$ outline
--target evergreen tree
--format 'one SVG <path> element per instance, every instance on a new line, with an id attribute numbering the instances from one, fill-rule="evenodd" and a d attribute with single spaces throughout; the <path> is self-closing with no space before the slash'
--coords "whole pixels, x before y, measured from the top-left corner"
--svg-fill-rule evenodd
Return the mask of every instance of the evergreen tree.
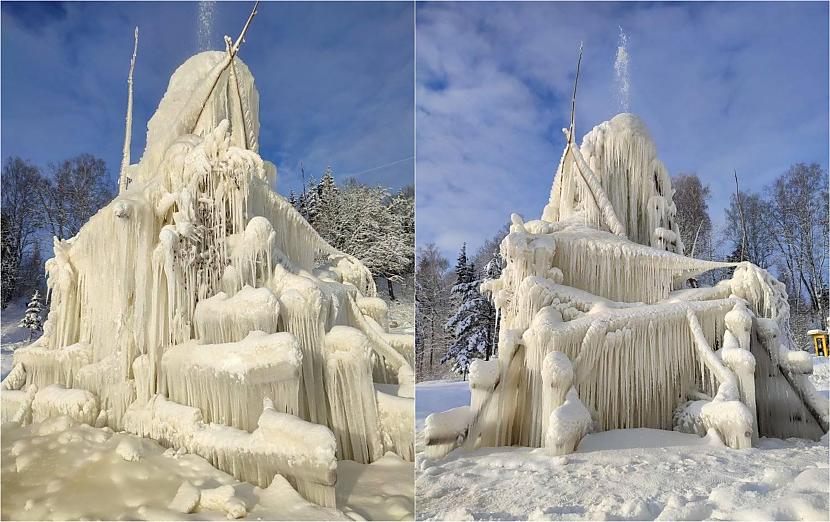
<path id="1" fill-rule="evenodd" d="M 292 205 L 293 208 L 297 209 L 297 198 L 295 193 L 292 189 L 289 194 L 288 202 Z"/>
<path id="2" fill-rule="evenodd" d="M 42 304 L 40 300 L 40 294 L 38 290 L 35 290 L 29 303 L 25 314 L 18 326 L 30 330 L 30 334 L 29 338 L 31 341 L 37 331 L 42 331 Z"/>
<path id="3" fill-rule="evenodd" d="M 342 195 L 334 180 L 331 167 L 327 167 L 317 188 L 318 198 L 315 219 L 313 225 L 319 234 L 335 247 L 340 248 L 344 242 L 342 221 L 344 220 Z"/>
<path id="4" fill-rule="evenodd" d="M 319 200 L 319 188 L 317 183 L 313 176 L 311 176 L 308 182 L 302 204 L 305 213 L 304 216 L 307 221 L 314 227 L 318 212 Z"/>
<path id="5" fill-rule="evenodd" d="M 481 281 L 474 278 L 475 268 L 472 263 L 468 263 L 466 253 L 466 244 L 464 244 L 458 257 L 458 261 L 455 269 L 457 281 L 452 290 L 458 304 L 457 310 L 447 321 L 445 327 L 453 336 L 454 341 L 445 354 L 441 362 L 452 362 L 452 370 L 466 378 L 471 363 L 474 358 L 487 358 L 491 343 L 491 326 L 492 306 L 487 298 L 481 294 L 479 288 Z"/>
<path id="6" fill-rule="evenodd" d="M 322 179 L 318 186 L 318 193 L 321 200 L 324 201 L 337 192 L 337 187 L 333 177 L 333 171 L 330 166 L 325 169 Z"/>

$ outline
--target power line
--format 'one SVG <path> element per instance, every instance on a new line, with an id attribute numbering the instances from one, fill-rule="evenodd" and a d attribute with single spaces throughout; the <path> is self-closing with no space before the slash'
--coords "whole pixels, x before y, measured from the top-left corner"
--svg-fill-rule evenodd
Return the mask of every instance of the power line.
<path id="1" fill-rule="evenodd" d="M 414 159 L 414 156 L 411 156 L 404 158 L 388 163 L 378 166 L 361 171 L 356 173 L 346 174 L 342 177 L 355 177 L 360 175 L 378 170 L 397 164 L 410 160 Z"/>

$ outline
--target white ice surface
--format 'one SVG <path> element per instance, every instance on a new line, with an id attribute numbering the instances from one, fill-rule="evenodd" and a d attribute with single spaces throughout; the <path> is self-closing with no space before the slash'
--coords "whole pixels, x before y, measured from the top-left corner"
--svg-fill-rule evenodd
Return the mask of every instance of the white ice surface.
<path id="1" fill-rule="evenodd" d="M 227 518 L 224 506 L 214 512 L 198 506 L 193 514 L 171 511 L 168 506 L 185 480 L 202 491 L 228 485 L 234 492 L 232 504 L 239 500 L 247 510 L 246 520 L 346 520 L 347 516 L 388 520 L 413 519 L 413 465 L 390 453 L 369 466 L 343 460 L 339 465 L 336 492 L 338 509 L 328 509 L 309 503 L 279 477 L 265 490 L 240 481 L 214 468 L 200 457 L 164 449 L 154 441 L 83 425 L 69 425 L 68 417 L 61 417 L 22 428 L 7 424 L 2 426 L 2 519 L 69 520 L 73 519 L 134 520 L 140 519 L 223 520 Z M 127 460 L 124 455 L 134 458 L 140 454 L 139 460 Z"/>
<path id="2" fill-rule="evenodd" d="M 713 444 L 713 439 L 663 430 L 615 430 L 586 436 L 575 454 L 553 458 L 543 449 L 516 447 L 484 448 L 468 452 L 456 448 L 443 460 L 430 460 L 423 452 L 423 420 L 430 413 L 467 403 L 467 382 L 432 382 L 417 386 L 416 501 L 418 505 L 418 519 L 471 519 L 654 520 L 828 520 L 829 453 L 826 444 L 797 439 L 762 439 L 756 448 L 735 450 Z"/>

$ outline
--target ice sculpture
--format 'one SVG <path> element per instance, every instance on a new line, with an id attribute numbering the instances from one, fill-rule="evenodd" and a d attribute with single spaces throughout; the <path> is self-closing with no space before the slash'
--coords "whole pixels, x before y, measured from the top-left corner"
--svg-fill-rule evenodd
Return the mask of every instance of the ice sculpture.
<path id="1" fill-rule="evenodd" d="M 472 405 L 427 417 L 425 435 L 429 456 L 441 455 L 457 447 L 518 445 L 549 448 L 553 455 L 573 451 L 587 431 L 643 427 L 717 434 L 730 448 L 748 447 L 760 436 L 820 438 L 828 429 L 828 401 L 817 394 L 806 376 L 813 370 L 809 354 L 792 350 L 788 328 L 789 311 L 784 286 L 765 271 L 749 263 L 717 263 L 683 256 L 670 177 L 656 154 L 655 147 L 641 119 L 625 112 L 593 128 L 578 147 L 573 138 L 573 127 L 564 130 L 567 142 L 542 219 L 525 222 L 514 213 L 510 231 L 499 247 L 506 264 L 500 278 L 482 284 L 496 305 L 501 325 L 497 366 L 486 372 L 471 371 Z M 719 267 L 734 267 L 733 277 L 708 288 L 682 288 L 688 279 Z"/>
<path id="2" fill-rule="evenodd" d="M 360 261 L 329 246 L 287 201 L 272 190 L 277 169 L 258 155 L 259 97 L 252 74 L 230 45 L 227 52 L 204 52 L 190 58 L 175 71 L 157 110 L 148 123 L 147 144 L 140 162 L 125 167 L 125 189 L 86 223 L 75 238 L 54 240 L 54 257 L 46 263 L 51 304 L 43 336 L 31 346 L 15 351 L 14 368 L 3 384 L 3 421 L 25 422 L 63 413 L 83 422 L 129 431 L 202 456 L 239 479 L 265 486 L 279 473 L 309 500 L 332 507 L 338 458 L 368 463 L 391 451 L 413 460 L 412 338 L 388 332 L 385 303 L 376 298 L 372 275 Z"/>

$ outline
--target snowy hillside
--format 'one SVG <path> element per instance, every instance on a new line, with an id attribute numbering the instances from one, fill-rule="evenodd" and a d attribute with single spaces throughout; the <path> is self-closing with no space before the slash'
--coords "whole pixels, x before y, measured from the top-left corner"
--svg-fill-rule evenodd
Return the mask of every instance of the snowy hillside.
<path id="1" fill-rule="evenodd" d="M 0 331 L 2 335 L 0 342 L 2 345 L 2 376 L 0 379 L 4 379 L 10 371 L 12 367 L 12 363 L 13 353 L 15 349 L 29 344 L 29 330 L 18 326 L 26 311 L 26 300 L 19 300 L 9 304 L 7 308 L 0 313 Z"/>
<path id="2" fill-rule="evenodd" d="M 423 425 L 427 414 L 470 403 L 468 383 L 434 381 L 417 386 L 416 422 L 418 426 L 416 498 L 419 519 L 486 520 L 528 519 L 533 520 L 699 520 L 703 519 L 782 520 L 828 520 L 828 439 L 818 443 L 799 439 L 762 439 L 758 447 L 735 451 L 691 434 L 651 429 L 615 430 L 589 435 L 583 439 L 575 454 L 553 458 L 542 449 L 511 447 L 483 448 L 468 452 L 455 450 L 442 460 L 429 459 L 423 452 Z"/>

